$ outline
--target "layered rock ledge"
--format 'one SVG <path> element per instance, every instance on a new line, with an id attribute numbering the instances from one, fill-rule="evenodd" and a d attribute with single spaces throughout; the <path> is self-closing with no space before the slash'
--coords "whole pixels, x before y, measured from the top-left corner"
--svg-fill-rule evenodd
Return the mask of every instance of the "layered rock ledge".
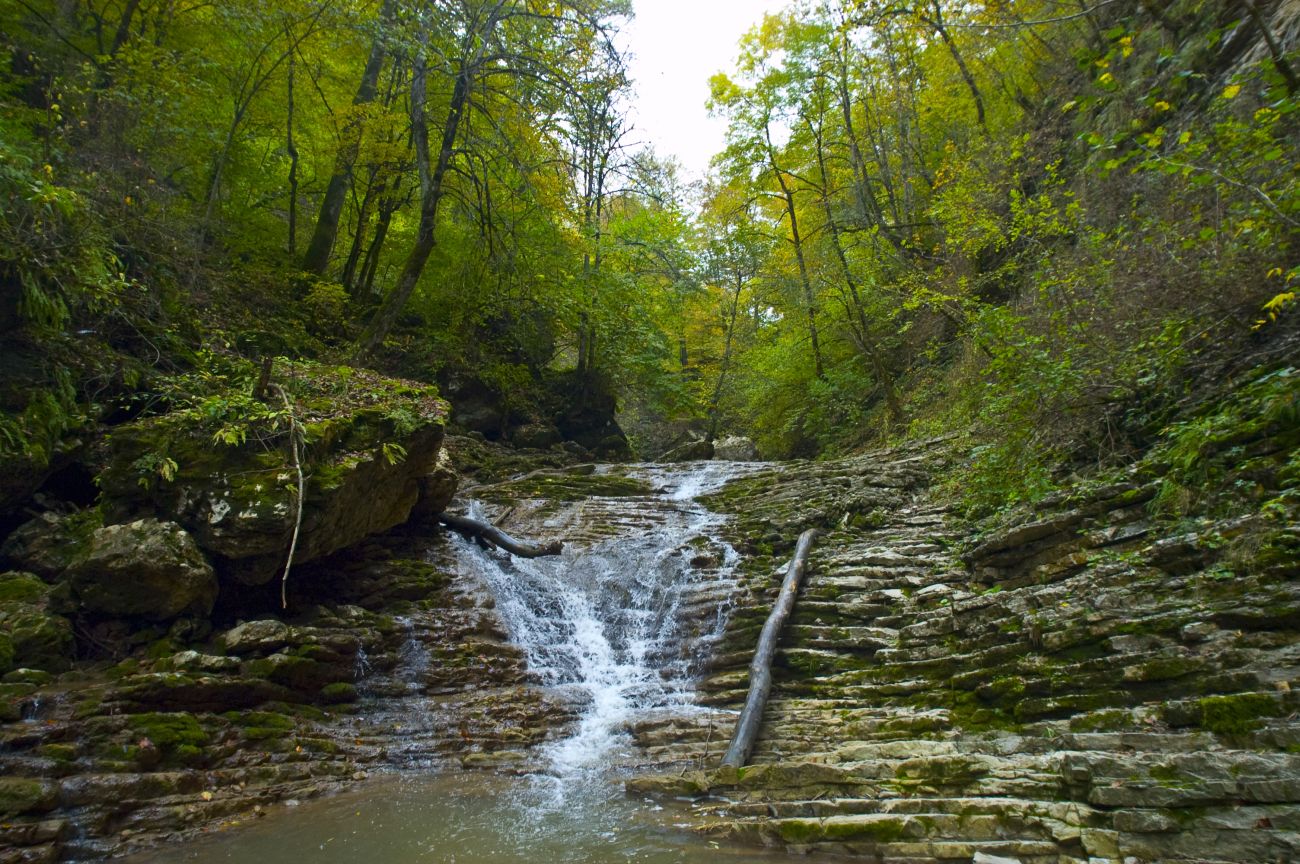
<path id="1" fill-rule="evenodd" d="M 930 472 L 951 456 L 941 442 L 829 463 L 794 465 L 734 483 L 713 499 L 714 506 L 736 514 L 734 541 L 752 556 L 747 587 L 702 690 L 717 712 L 689 726 L 646 723 L 637 733 L 646 752 L 673 768 L 629 781 L 633 794 L 691 796 L 705 832 L 717 839 L 909 862 L 1287 861 L 1300 854 L 1300 702 L 1293 688 L 1300 677 L 1300 536 L 1293 521 L 1227 502 L 1198 518 L 1175 519 L 1151 506 L 1161 487 L 1158 461 L 1137 465 L 1129 478 L 1083 487 L 991 527 L 964 524 L 929 486 Z M 829 530 L 813 555 L 805 587 L 778 652 L 774 688 L 752 764 L 742 770 L 717 768 L 746 688 L 746 666 L 794 536 L 813 524 Z M 1272 426 L 1227 451 L 1226 485 L 1248 475 L 1266 500 L 1292 487 L 1293 430 Z"/>

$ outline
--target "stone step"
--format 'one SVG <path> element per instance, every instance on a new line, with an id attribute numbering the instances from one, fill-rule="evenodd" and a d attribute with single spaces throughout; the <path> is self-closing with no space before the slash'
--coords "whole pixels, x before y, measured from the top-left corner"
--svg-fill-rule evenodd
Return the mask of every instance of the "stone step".
<path id="1" fill-rule="evenodd" d="M 918 811 L 914 810 L 840 813 L 811 817 L 781 817 L 758 822 L 758 830 L 765 838 L 802 845 L 807 843 L 864 841 L 887 842 L 961 838 L 962 842 L 1015 840 L 1057 842 L 1057 835 L 1078 834 L 1078 826 L 1008 808 L 989 809 L 982 813 L 954 813 L 946 811 Z"/>
<path id="2" fill-rule="evenodd" d="M 1105 819 L 1105 814 L 1083 803 L 1003 797 L 937 797 L 872 798 L 829 797 L 815 800 L 790 800 L 762 802 L 721 803 L 716 806 L 718 811 L 734 817 L 769 818 L 823 818 L 835 816 L 875 814 L 910 815 L 914 816 L 939 815 L 958 820 L 958 832 L 961 818 L 977 816 L 992 817 L 1007 815 L 1020 820 L 1036 820 L 1059 831 L 1061 826 L 1083 827 L 1096 824 Z"/>
<path id="3" fill-rule="evenodd" d="M 997 839 L 927 839 L 925 823 L 921 817 L 907 817 L 901 820 L 894 817 L 850 816 L 816 820 L 772 820 L 736 823 L 725 820 L 703 828 L 705 835 L 771 846 L 785 846 L 799 850 L 817 850 L 867 856 L 878 862 L 892 864 L 906 862 L 969 862 L 979 853 L 1035 864 L 1040 860 L 1058 862 L 1061 849 L 1055 840 L 1034 838 Z"/>

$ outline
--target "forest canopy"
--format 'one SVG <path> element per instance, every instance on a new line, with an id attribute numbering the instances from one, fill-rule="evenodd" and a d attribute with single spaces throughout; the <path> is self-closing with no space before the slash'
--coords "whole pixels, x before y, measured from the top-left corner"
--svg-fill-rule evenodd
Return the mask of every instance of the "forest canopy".
<path id="1" fill-rule="evenodd" d="M 1300 194 L 1297 186 L 1296 29 L 1281 2 L 1186 0 L 831 0 L 794 3 L 745 35 L 736 66 L 712 78 L 710 109 L 728 122 L 727 144 L 704 183 L 688 184 L 672 158 L 638 145 L 628 110 L 636 96 L 619 33 L 632 11 L 624 0 L 301 0 L 272 4 L 232 0 L 8 0 L 0 4 L 0 299 L 6 381 L 0 393 L 0 441 L 8 459 L 44 467 L 79 429 L 145 409 L 172 378 L 278 356 L 344 362 L 440 383 L 466 423 L 486 399 L 489 435 L 509 439 L 595 404 L 614 405 L 639 454 L 649 458 L 692 435 L 750 434 L 768 457 L 829 455 L 904 436 L 968 435 L 967 498 L 975 509 L 1043 496 L 1064 465 L 1117 461 L 1150 440 L 1218 351 L 1268 350 L 1268 333 L 1294 324 Z"/>

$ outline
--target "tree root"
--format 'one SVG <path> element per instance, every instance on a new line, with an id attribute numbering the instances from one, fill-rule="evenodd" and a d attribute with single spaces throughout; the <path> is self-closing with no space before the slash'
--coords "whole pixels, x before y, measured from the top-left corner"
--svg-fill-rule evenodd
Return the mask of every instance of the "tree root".
<path id="1" fill-rule="evenodd" d="M 287 585 L 302 525 L 306 490 L 306 480 L 301 461 L 301 447 L 304 440 L 304 430 L 293 411 L 292 404 L 283 388 L 276 384 L 269 384 L 268 389 L 280 397 L 290 421 L 290 437 L 292 457 L 292 465 L 297 475 L 297 503 L 295 523 L 283 572 L 281 576 L 281 599 L 282 609 L 287 609 Z"/>

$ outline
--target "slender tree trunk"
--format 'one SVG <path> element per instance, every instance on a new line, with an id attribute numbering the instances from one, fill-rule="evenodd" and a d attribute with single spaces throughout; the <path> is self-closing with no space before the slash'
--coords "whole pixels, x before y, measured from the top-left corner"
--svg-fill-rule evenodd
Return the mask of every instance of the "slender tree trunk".
<path id="1" fill-rule="evenodd" d="M 860 146 L 853 116 L 852 99 L 848 81 L 849 47 L 847 32 L 842 35 L 837 59 L 839 66 L 836 77 L 836 91 L 849 148 L 850 162 L 855 181 L 853 187 L 859 211 L 867 224 L 876 226 L 892 240 L 892 232 L 884 225 L 884 221 Z"/>
<path id="2" fill-rule="evenodd" d="M 414 289 L 436 243 L 436 223 L 439 205 L 443 196 L 445 175 L 450 164 L 457 135 L 468 99 L 473 70 L 468 57 L 456 78 L 436 163 L 431 167 L 426 109 L 428 69 L 425 57 L 418 60 L 412 79 L 411 94 L 412 134 L 420 174 L 421 192 L 420 220 L 416 239 L 393 289 L 365 328 L 353 357 L 353 363 L 362 363 L 380 345 L 396 322 Z"/>
<path id="3" fill-rule="evenodd" d="M 884 394 L 889 417 L 888 424 L 892 427 L 902 423 L 903 411 L 893 377 L 889 372 L 879 344 L 872 336 L 856 281 L 844 249 L 839 229 L 830 202 L 828 184 L 828 175 L 821 135 L 814 130 L 814 147 L 822 184 L 821 201 L 834 248 L 852 303 L 858 326 L 860 348 Z"/>
<path id="4" fill-rule="evenodd" d="M 1270 21 L 1266 20 L 1257 7 L 1256 0 L 1243 0 L 1250 16 L 1260 31 L 1268 48 L 1274 65 L 1283 78 L 1289 95 L 1294 96 L 1300 87 L 1300 80 L 1287 59 L 1286 52 L 1279 42 L 1273 32 Z"/>
<path id="5" fill-rule="evenodd" d="M 463 56 L 454 84 L 436 163 L 431 166 L 426 108 L 428 71 L 426 57 L 421 53 L 412 78 L 411 93 L 412 136 L 419 170 L 421 193 L 420 219 L 416 239 L 394 287 L 365 328 L 351 359 L 356 366 L 365 361 L 384 340 L 396 322 L 415 288 L 436 242 L 436 225 L 439 206 L 445 190 L 444 181 L 452 159 L 455 144 L 468 103 L 474 79 L 493 32 L 503 13 L 507 0 L 498 0 L 488 12 L 481 30 L 473 30 L 465 35 Z"/>
<path id="6" fill-rule="evenodd" d="M 379 262 L 393 215 L 401 205 L 399 190 L 401 180 L 399 176 L 394 183 L 392 195 L 380 201 L 378 218 L 373 238 L 367 250 L 358 279 L 358 286 L 353 296 L 366 296 L 373 293 L 375 279 Z"/>
<path id="7" fill-rule="evenodd" d="M 981 93 L 969 68 L 951 36 L 942 18 L 942 10 L 938 2 L 933 2 L 931 8 L 934 16 L 923 18 L 941 38 L 958 67 L 960 73 L 972 96 L 975 105 L 978 124 L 986 136 L 988 135 L 984 101 Z"/>
<path id="8" fill-rule="evenodd" d="M 297 238 L 297 214 L 299 154 L 295 144 L 293 135 L 294 125 L 295 56 L 291 54 L 288 62 L 287 93 L 286 147 L 290 160 L 288 180 L 289 191 L 288 212 L 288 251 L 290 256 L 296 256 Z"/>
<path id="9" fill-rule="evenodd" d="M 115 57 L 129 38 L 131 25 L 135 14 L 140 4 L 140 0 L 128 0 L 118 24 L 112 44 L 108 53 L 110 58 Z"/>
<path id="10" fill-rule="evenodd" d="M 382 182 L 376 187 L 374 180 L 377 172 L 373 169 L 369 172 L 366 189 L 358 211 L 356 228 L 340 280 L 350 294 L 355 293 L 355 279 L 360 260 L 371 212 L 376 198 L 383 195 L 386 185 Z"/>
<path id="11" fill-rule="evenodd" d="M 736 274 L 736 284 L 732 300 L 724 347 L 724 352 L 718 378 L 709 404 L 710 426 L 707 438 L 712 441 L 716 438 L 720 421 L 720 401 L 726 377 L 729 371 L 740 296 L 743 289 L 743 282 L 739 274 Z M 685 349 L 683 340 L 683 354 Z"/>
<path id="12" fill-rule="evenodd" d="M 317 274 L 324 274 L 336 240 L 338 227 L 354 165 L 360 151 L 361 135 L 363 123 L 359 114 L 355 110 L 342 130 L 342 139 L 336 155 L 335 165 L 322 202 L 314 232 L 303 260 L 303 270 Z M 380 13 L 379 30 L 373 38 L 367 62 L 352 105 L 356 107 L 372 102 L 375 98 L 385 53 L 383 34 L 395 11 L 395 0 L 384 0 Z"/>
<path id="13" fill-rule="evenodd" d="M 816 377 L 821 380 L 825 379 L 824 368 L 817 325 L 814 295 L 805 256 L 800 231 L 793 192 L 776 162 L 769 135 L 768 142 L 769 164 L 779 185 L 791 227 L 791 237 L 796 257 L 808 322 L 810 339 Z"/>

